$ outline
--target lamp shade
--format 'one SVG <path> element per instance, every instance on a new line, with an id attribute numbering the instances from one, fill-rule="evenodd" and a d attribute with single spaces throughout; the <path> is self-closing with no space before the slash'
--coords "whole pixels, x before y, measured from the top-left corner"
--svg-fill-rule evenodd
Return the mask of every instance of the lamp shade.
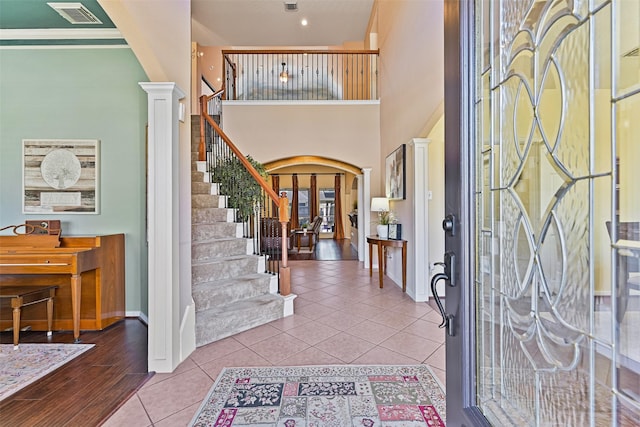
<path id="1" fill-rule="evenodd" d="M 389 211 L 389 200 L 385 197 L 373 197 L 371 203 L 371 210 L 374 211 Z"/>

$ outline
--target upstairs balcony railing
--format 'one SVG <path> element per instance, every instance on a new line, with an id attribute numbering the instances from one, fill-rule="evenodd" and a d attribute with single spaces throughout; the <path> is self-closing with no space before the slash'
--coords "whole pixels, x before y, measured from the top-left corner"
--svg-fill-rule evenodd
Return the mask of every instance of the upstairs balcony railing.
<path id="1" fill-rule="evenodd" d="M 223 50 L 224 66 L 224 91 L 226 100 L 281 100 L 298 101 L 311 100 L 315 101 L 330 100 L 378 100 L 378 50 Z"/>

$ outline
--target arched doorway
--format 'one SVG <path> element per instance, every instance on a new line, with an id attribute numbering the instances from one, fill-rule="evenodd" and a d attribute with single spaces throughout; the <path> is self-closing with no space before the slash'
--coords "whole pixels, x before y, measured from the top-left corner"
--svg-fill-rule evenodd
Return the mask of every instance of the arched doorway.
<path id="1" fill-rule="evenodd" d="M 297 213 L 293 227 L 302 227 L 312 222 L 316 215 L 322 219 L 319 238 L 323 239 L 344 237 L 347 246 L 343 252 L 349 259 L 358 259 L 362 261 L 363 247 L 362 243 L 365 226 L 362 222 L 363 218 L 358 219 L 358 206 L 362 206 L 361 202 L 369 192 L 369 186 L 364 184 L 362 169 L 346 162 L 319 156 L 295 156 L 264 163 L 265 168 L 270 175 L 269 181 L 278 176 L 277 190 L 287 192 L 291 206 L 293 189 L 297 188 Z M 337 176 L 339 180 L 339 189 L 337 192 L 335 182 Z M 353 248 L 354 255 L 349 256 L 349 247 Z M 339 212 L 339 217 L 334 216 Z"/>

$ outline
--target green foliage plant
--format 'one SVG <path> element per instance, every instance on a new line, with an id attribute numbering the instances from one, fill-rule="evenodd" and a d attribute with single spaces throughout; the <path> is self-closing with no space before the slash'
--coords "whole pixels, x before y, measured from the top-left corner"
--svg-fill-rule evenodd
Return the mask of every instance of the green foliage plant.
<path id="1" fill-rule="evenodd" d="M 220 192 L 228 197 L 229 207 L 236 208 L 236 219 L 241 221 L 246 220 L 254 213 L 254 206 L 261 200 L 262 194 L 262 188 L 237 157 L 233 156 L 219 162 L 212 170 L 212 180 L 220 185 Z M 263 165 L 247 155 L 247 159 L 265 181 L 268 175 Z"/>
<path id="2" fill-rule="evenodd" d="M 387 225 L 396 223 L 396 219 L 395 214 L 391 211 L 383 211 L 379 212 L 379 219 L 378 224 L 383 225 Z"/>

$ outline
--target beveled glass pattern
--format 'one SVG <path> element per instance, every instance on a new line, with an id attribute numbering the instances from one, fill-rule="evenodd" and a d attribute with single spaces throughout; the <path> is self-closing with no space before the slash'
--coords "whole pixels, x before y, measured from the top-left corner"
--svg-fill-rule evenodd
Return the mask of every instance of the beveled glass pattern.
<path id="1" fill-rule="evenodd" d="M 619 57 L 621 46 L 640 45 L 640 8 L 624 0 L 489 0 L 476 3 L 477 40 L 476 101 L 475 161 L 476 169 L 476 301 L 477 404 L 492 425 L 577 426 L 613 426 L 640 425 L 640 334 L 635 332 L 640 324 L 640 120 L 640 68 L 633 69 L 634 59 Z"/>

